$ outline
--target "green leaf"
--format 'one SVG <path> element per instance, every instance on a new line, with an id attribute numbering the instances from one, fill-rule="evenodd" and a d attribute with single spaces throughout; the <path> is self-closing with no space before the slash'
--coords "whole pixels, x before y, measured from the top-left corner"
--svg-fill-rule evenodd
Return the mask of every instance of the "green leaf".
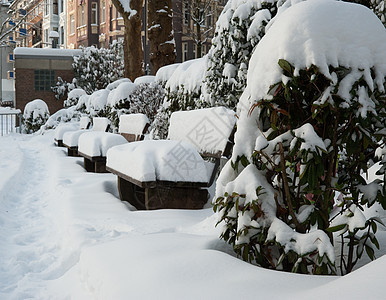
<path id="1" fill-rule="evenodd" d="M 365 244 L 365 249 L 368 256 L 371 260 L 374 260 L 375 258 L 374 254 L 374 250 L 369 246 Z"/>
<path id="2" fill-rule="evenodd" d="M 326 231 L 331 232 L 336 232 L 344 229 L 347 225 L 348 224 L 339 224 L 341 225 L 337 225 L 332 227 L 327 228 Z"/>
<path id="3" fill-rule="evenodd" d="M 294 69 L 289 62 L 284 59 L 279 59 L 278 63 L 281 68 L 286 72 L 283 73 L 287 76 L 292 77 L 293 73 L 293 69 Z"/>

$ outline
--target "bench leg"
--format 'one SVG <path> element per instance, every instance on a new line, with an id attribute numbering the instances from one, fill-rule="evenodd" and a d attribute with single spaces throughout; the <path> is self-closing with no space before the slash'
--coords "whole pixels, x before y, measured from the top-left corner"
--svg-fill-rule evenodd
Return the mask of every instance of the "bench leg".
<path id="1" fill-rule="evenodd" d="M 207 203 L 209 195 L 207 189 L 191 188 L 175 187 L 171 188 L 167 187 L 159 187 L 155 188 L 146 188 L 145 195 L 145 203 L 146 209 L 150 210 L 157 209 L 202 209 L 205 204 Z"/>
<path id="2" fill-rule="evenodd" d="M 136 186 L 132 183 L 118 176 L 118 187 L 120 198 L 122 201 L 126 201 L 128 202 L 135 207 L 140 210 L 142 210 L 146 209 L 145 204 L 145 198 L 144 193 L 141 188 L 140 188 Z"/>
<path id="3" fill-rule="evenodd" d="M 95 173 L 107 173 L 106 166 L 106 159 L 102 160 L 98 160 L 94 162 L 94 169 Z"/>
<path id="4" fill-rule="evenodd" d="M 73 148 L 68 148 L 68 156 L 79 157 L 78 152 L 78 148 L 76 147 L 71 147 Z"/>
<path id="5" fill-rule="evenodd" d="M 89 159 L 85 157 L 84 158 L 84 167 L 87 172 L 94 172 L 94 163 Z"/>

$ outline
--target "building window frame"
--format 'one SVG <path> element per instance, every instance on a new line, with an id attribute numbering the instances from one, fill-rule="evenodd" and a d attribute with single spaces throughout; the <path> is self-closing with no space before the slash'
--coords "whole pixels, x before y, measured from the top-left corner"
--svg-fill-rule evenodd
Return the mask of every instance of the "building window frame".
<path id="1" fill-rule="evenodd" d="M 92 2 L 91 5 L 91 25 L 96 25 L 99 23 L 97 22 L 98 16 L 98 6 L 97 2 Z"/>
<path id="2" fill-rule="evenodd" d="M 70 14 L 70 35 L 75 34 L 75 18 L 74 14 Z"/>
<path id="3" fill-rule="evenodd" d="M 188 44 L 189 43 L 185 42 L 183 43 L 182 44 L 182 61 L 184 62 L 188 60 Z"/>
<path id="4" fill-rule="evenodd" d="M 34 87 L 35 91 L 51 91 L 51 87 L 56 85 L 56 81 L 55 70 L 45 69 L 35 69 L 34 72 Z"/>
<path id="5" fill-rule="evenodd" d="M 101 6 L 101 24 L 105 23 L 106 21 L 106 2 L 107 1 L 103 0 Z"/>

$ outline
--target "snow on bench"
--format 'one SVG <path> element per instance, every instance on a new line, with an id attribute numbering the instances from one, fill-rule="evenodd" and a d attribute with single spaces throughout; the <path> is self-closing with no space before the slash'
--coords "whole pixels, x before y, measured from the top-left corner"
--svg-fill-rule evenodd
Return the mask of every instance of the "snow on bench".
<path id="1" fill-rule="evenodd" d="M 68 156 L 78 156 L 78 144 L 79 138 L 83 133 L 90 131 L 87 129 L 82 129 L 74 131 L 66 132 L 63 135 L 63 144 L 68 150 Z M 107 118 L 101 117 L 94 117 L 93 120 L 93 125 L 91 129 L 91 131 L 97 131 L 106 132 L 108 131 L 110 126 L 110 122 Z"/>
<path id="2" fill-rule="evenodd" d="M 87 129 L 90 127 L 91 123 L 90 118 L 86 116 L 82 117 L 81 116 L 79 123 L 62 123 L 58 125 L 54 132 L 54 138 L 55 144 L 59 147 L 63 147 L 63 136 L 65 132 L 81 130 Z"/>
<path id="3" fill-rule="evenodd" d="M 121 200 L 127 201 L 139 209 L 179 208 L 184 209 L 200 209 L 205 205 L 208 199 L 208 192 L 206 188 L 210 187 L 213 183 L 219 167 L 221 157 L 230 155 L 236 120 L 235 113 L 231 110 L 221 107 L 211 108 L 191 111 L 175 112 L 171 115 L 168 140 L 150 140 L 120 145 L 110 148 L 107 152 L 107 170 L 118 176 L 118 187 Z"/>
<path id="4" fill-rule="evenodd" d="M 146 115 L 142 114 L 131 114 L 127 115 L 121 115 L 119 123 L 119 134 L 116 134 L 107 132 L 95 131 L 86 132 L 79 137 L 78 148 L 78 154 L 84 157 L 84 167 L 89 172 L 102 173 L 106 172 L 106 158 L 107 150 L 114 146 L 140 140 L 142 140 L 150 124 Z"/>

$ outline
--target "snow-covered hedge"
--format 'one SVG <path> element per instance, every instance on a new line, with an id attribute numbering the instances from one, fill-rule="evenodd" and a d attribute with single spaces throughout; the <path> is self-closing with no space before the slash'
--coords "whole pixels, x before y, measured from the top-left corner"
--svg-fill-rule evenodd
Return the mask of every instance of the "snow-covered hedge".
<path id="1" fill-rule="evenodd" d="M 282 3 L 285 1 L 269 0 L 229 0 L 223 10 L 216 24 L 216 28 L 211 48 L 208 54 L 208 65 L 206 69 L 203 87 L 202 101 L 208 106 L 215 106 L 222 105 L 231 108 L 235 108 L 239 98 L 245 87 L 246 83 L 248 64 L 254 48 L 265 33 L 265 27 L 275 14 L 276 16 L 278 2 Z"/>
<path id="2" fill-rule="evenodd" d="M 158 83 L 154 82 L 154 77 L 145 76 L 135 81 L 138 83 L 126 82 L 120 83 L 115 89 L 110 92 L 107 102 L 108 110 L 108 116 L 112 123 L 112 126 L 115 131 L 118 129 L 119 117 L 124 114 L 141 113 L 145 114 L 152 123 L 164 97 L 164 89 Z"/>
<path id="3" fill-rule="evenodd" d="M 248 74 L 248 84 L 238 104 L 239 118 L 232 158 L 223 169 L 217 182 L 215 209 L 223 226 L 222 238 L 232 244 L 236 252 L 246 260 L 268 268 L 297 272 L 320 274 L 335 273 L 337 267 L 342 274 L 349 272 L 365 251 L 372 260 L 378 243 L 374 235 L 378 219 L 372 214 L 363 215 L 362 207 L 379 203 L 386 209 L 385 167 L 386 159 L 381 160 L 380 178 L 368 184 L 362 176 L 381 153 L 386 141 L 386 77 L 386 31 L 374 14 L 364 6 L 329 0 L 315 0 L 297 3 L 280 15 L 257 46 L 251 59 Z M 339 260 L 335 258 L 333 231 L 340 240 Z"/>
<path id="4" fill-rule="evenodd" d="M 167 130 L 171 113 L 175 111 L 196 109 L 201 107 L 200 99 L 201 93 L 201 87 L 203 75 L 206 67 L 206 57 L 197 59 L 190 60 L 180 64 L 172 65 L 159 70 L 162 73 L 155 77 L 162 85 L 166 78 L 170 78 L 165 83 L 165 98 L 154 119 L 152 127 L 153 131 L 153 137 L 157 139 L 163 139 L 167 137 Z"/>
<path id="5" fill-rule="evenodd" d="M 32 101 L 27 103 L 24 109 L 23 118 L 23 120 L 24 128 L 27 133 L 32 133 L 38 131 L 42 125 L 44 125 L 50 116 L 48 107 L 46 103 L 42 100 L 40 99 L 36 99 Z"/>

